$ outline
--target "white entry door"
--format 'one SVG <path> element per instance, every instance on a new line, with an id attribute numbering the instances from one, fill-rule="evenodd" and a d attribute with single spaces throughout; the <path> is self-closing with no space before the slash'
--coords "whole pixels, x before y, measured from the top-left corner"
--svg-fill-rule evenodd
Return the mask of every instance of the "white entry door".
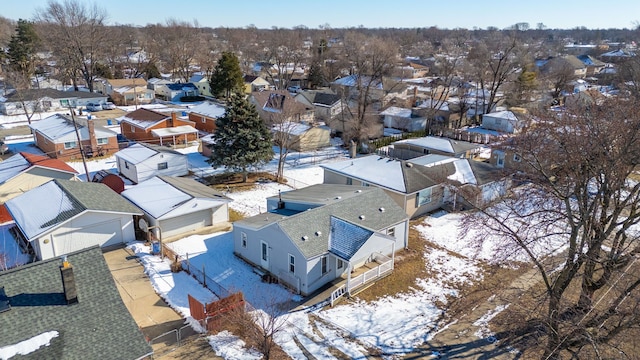
<path id="1" fill-rule="evenodd" d="M 264 269 L 269 270 L 269 247 L 267 243 L 263 241 L 261 241 L 261 265 Z"/>

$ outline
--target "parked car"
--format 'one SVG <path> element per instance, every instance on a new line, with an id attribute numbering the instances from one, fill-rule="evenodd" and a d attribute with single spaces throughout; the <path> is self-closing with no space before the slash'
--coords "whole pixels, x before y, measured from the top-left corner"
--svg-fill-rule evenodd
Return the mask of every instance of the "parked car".
<path id="1" fill-rule="evenodd" d="M 297 85 L 295 86 L 291 86 L 286 89 L 291 93 L 297 93 L 301 92 L 301 87 Z"/>
<path id="2" fill-rule="evenodd" d="M 105 110 L 111 110 L 116 109 L 116 105 L 114 103 L 110 102 L 105 102 L 107 103 L 102 104 L 102 109 Z"/>
<path id="3" fill-rule="evenodd" d="M 93 111 L 91 112 L 97 111 L 101 111 L 102 109 L 102 107 L 100 103 L 87 103 L 85 107 L 87 111 Z"/>

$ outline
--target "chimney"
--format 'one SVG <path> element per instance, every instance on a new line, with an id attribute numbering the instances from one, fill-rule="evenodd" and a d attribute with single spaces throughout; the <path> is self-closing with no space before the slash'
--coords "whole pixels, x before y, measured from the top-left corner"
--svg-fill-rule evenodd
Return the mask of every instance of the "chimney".
<path id="1" fill-rule="evenodd" d="M 176 112 L 172 112 L 171 114 L 171 118 L 169 122 L 169 127 L 174 127 L 177 121 L 177 114 Z"/>
<path id="2" fill-rule="evenodd" d="M 65 299 L 68 305 L 78 303 L 75 278 L 73 271 L 73 268 L 68 261 L 66 256 L 64 256 L 62 266 L 60 266 L 60 270 L 62 279 L 63 286 Z"/>
<path id="3" fill-rule="evenodd" d="M 92 119 L 87 119 L 87 126 L 90 144 L 92 154 L 93 153 L 97 152 L 97 140 L 95 134 L 95 127 L 94 120 Z"/>

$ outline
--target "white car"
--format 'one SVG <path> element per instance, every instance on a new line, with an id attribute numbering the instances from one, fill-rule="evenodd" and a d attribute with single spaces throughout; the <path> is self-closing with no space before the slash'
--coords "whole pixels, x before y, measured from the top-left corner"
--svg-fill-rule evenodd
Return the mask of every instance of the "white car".
<path id="1" fill-rule="evenodd" d="M 301 87 L 297 85 L 293 86 L 291 86 L 286 89 L 291 93 L 297 93 L 301 92 Z"/>
<path id="2" fill-rule="evenodd" d="M 102 109 L 102 107 L 100 103 L 87 103 L 85 107 L 87 111 L 95 112 L 96 111 L 101 111 Z"/>
<path id="3" fill-rule="evenodd" d="M 110 102 L 105 102 L 107 103 L 102 104 L 102 109 L 105 110 L 111 110 L 116 109 L 116 107 L 114 103 Z"/>

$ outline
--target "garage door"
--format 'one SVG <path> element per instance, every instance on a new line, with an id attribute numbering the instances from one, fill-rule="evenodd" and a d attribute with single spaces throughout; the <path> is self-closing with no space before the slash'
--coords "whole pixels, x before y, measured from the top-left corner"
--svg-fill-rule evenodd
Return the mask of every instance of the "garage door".
<path id="1" fill-rule="evenodd" d="M 109 221 L 84 227 L 83 228 L 61 234 L 54 235 L 54 244 L 56 253 L 66 253 L 86 248 L 94 245 L 98 245 L 102 247 L 119 244 L 123 242 L 122 227 L 119 219 Z"/>
<path id="2" fill-rule="evenodd" d="M 201 229 L 203 227 L 211 225 L 211 210 L 208 209 L 183 215 L 173 218 L 162 220 L 160 224 L 162 231 L 162 235 L 163 239 L 182 234 L 189 231 Z"/>

